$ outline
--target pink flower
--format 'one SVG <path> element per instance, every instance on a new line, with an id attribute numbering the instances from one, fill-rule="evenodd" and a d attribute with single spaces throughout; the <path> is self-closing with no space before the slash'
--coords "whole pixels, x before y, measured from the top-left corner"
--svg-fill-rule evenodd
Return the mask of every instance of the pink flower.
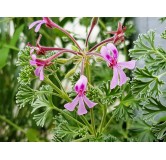
<path id="1" fill-rule="evenodd" d="M 29 29 L 33 28 L 36 24 L 35 32 L 38 32 L 39 31 L 42 24 L 45 24 L 48 28 L 52 28 L 52 23 L 51 19 L 50 19 L 47 17 L 43 17 L 43 19 L 41 20 L 36 21 L 30 24 Z"/>
<path id="2" fill-rule="evenodd" d="M 101 49 L 101 54 L 105 60 L 108 64 L 108 66 L 112 68 L 113 70 L 113 76 L 112 80 L 110 84 L 110 88 L 112 89 L 116 87 L 117 85 L 121 86 L 126 83 L 127 79 L 126 75 L 123 70 L 124 68 L 133 69 L 134 69 L 136 61 L 134 60 L 133 60 L 126 62 L 117 62 L 118 58 L 118 52 L 117 48 L 112 44 L 110 43 L 108 44 L 106 45 L 108 46 L 103 46 Z"/>
<path id="3" fill-rule="evenodd" d="M 75 85 L 74 90 L 75 88 L 75 93 L 76 91 L 77 95 L 73 100 L 73 101 L 64 105 L 64 106 L 67 110 L 72 111 L 74 110 L 77 104 L 79 104 L 77 113 L 79 114 L 77 115 L 82 115 L 87 113 L 87 111 L 85 107 L 85 104 L 86 104 L 89 108 L 93 108 L 97 103 L 95 103 L 91 101 L 86 97 L 85 92 L 86 94 L 87 81 L 87 77 L 86 77 L 83 75 L 82 74 L 80 78 Z M 84 101 L 85 103 L 84 105 Z"/>
<path id="4" fill-rule="evenodd" d="M 36 70 L 34 71 L 35 75 L 39 77 L 41 79 L 39 80 L 44 80 L 44 71 L 43 71 L 45 66 L 47 66 L 51 64 L 51 63 L 45 60 L 39 59 L 36 58 L 36 55 L 33 54 L 32 56 L 31 54 L 32 60 L 30 60 L 30 64 L 33 66 L 37 66 Z"/>

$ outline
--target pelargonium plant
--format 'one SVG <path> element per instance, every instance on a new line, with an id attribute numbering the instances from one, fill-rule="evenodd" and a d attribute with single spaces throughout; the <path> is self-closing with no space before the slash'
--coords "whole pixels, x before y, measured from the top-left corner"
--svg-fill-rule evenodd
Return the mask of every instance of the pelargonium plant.
<path id="1" fill-rule="evenodd" d="M 54 22 L 50 18 L 44 17 L 42 18 L 44 19 L 36 21 L 29 25 L 29 29 L 34 29 L 35 32 L 39 32 L 41 28 L 44 24 L 48 29 L 54 30 L 55 29 L 60 31 L 69 38 L 74 45 L 70 48 L 71 49 L 51 46 L 44 46 L 40 44 L 42 36 L 40 33 L 35 46 L 30 43 L 28 43 L 25 49 L 20 51 L 17 65 L 22 67 L 18 78 L 20 85 L 17 95 L 17 103 L 22 107 L 28 104 L 32 107 L 32 113 L 37 125 L 42 127 L 47 124 L 51 116 L 55 123 L 55 127 L 53 131 L 55 141 L 137 141 L 127 135 L 125 140 L 121 140 L 121 137 L 112 132 L 117 129 L 113 128 L 115 122 L 120 124 L 119 119 L 127 119 L 131 120 L 129 124 L 133 126 L 132 122 L 135 123 L 140 123 L 140 117 L 134 116 L 135 113 L 139 111 L 138 105 L 143 106 L 148 103 L 155 103 L 156 99 L 152 101 L 148 98 L 146 99 L 148 94 L 154 98 L 158 96 L 161 90 L 156 90 L 157 87 L 163 83 L 160 79 L 163 73 L 154 80 L 155 77 L 146 65 L 144 69 L 137 68 L 136 65 L 140 60 L 147 56 L 143 53 L 155 51 L 158 53 L 155 58 L 162 58 L 157 56 L 161 54 L 159 50 L 154 50 L 153 41 L 147 36 L 143 36 L 147 40 L 149 38 L 150 44 L 153 48 L 153 50 L 145 44 L 136 41 L 134 49 L 130 50 L 130 56 L 134 59 L 126 61 L 122 61 L 119 57 L 122 53 L 118 48 L 119 46 L 124 44 L 126 27 L 124 27 L 119 21 L 117 31 L 107 31 L 107 33 L 113 36 L 100 42 L 89 48 L 89 38 L 98 22 L 98 18 L 93 18 L 91 24 L 89 32 L 86 39 L 84 48 L 82 48 L 72 34 Z M 102 68 L 98 71 L 103 73 L 103 64 L 110 74 L 109 81 L 96 83 L 93 77 L 95 72 L 94 64 L 95 64 Z M 58 76 L 57 72 L 60 72 L 64 65 L 69 63 L 75 64 L 73 65 L 75 66 L 64 75 L 64 79 L 67 79 L 67 83 L 65 86 Z M 56 106 L 55 102 L 57 98 L 60 102 L 61 106 Z M 145 101 L 140 102 L 140 97 L 145 97 Z M 130 127 L 131 134 L 133 134 L 134 127 Z M 153 38 L 153 32 L 150 32 L 150 36 Z M 70 58 L 65 58 L 64 55 L 69 55 Z M 122 130 L 120 134 L 127 134 Z M 149 125 L 149 122 L 141 122 Z M 133 76 L 131 75 L 131 71 L 133 72 Z M 141 75 L 145 75 L 146 79 Z M 144 94 L 148 91 L 147 95 Z"/>

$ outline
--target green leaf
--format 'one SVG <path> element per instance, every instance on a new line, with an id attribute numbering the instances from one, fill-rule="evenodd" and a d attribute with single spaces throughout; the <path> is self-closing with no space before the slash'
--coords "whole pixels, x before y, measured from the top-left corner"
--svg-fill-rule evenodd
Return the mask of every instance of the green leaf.
<path id="1" fill-rule="evenodd" d="M 37 126 L 39 126 L 43 127 L 52 110 L 54 106 L 53 105 L 52 98 L 52 94 L 51 94 L 53 90 L 50 85 L 45 86 L 43 85 L 40 89 L 40 91 L 47 92 L 39 95 L 37 95 L 37 99 L 32 104 L 33 109 L 31 113 L 37 112 L 38 110 L 38 114 L 35 114 L 33 118 L 36 122 Z"/>
<path id="2" fill-rule="evenodd" d="M 153 54 L 148 55 L 145 60 L 145 63 L 146 67 L 147 67 L 151 70 L 156 74 L 159 74 L 165 71 L 166 69 L 166 52 L 165 50 L 161 48 L 157 48 L 155 53 Z"/>
<path id="3" fill-rule="evenodd" d="M 36 78 L 36 77 L 32 75 L 34 74 L 32 74 L 34 70 L 34 68 L 32 66 L 28 65 L 22 68 L 21 69 L 19 75 L 18 79 L 17 77 L 19 83 L 22 85 L 26 85 L 31 83 L 32 78 Z"/>
<path id="4" fill-rule="evenodd" d="M 25 85 L 30 84 L 30 83 L 33 78 L 37 78 L 31 73 L 35 70 L 34 69 L 30 64 L 30 62 L 29 62 L 31 58 L 30 55 L 30 49 L 29 47 L 25 47 L 25 49 L 21 50 L 18 54 L 18 59 L 16 63 L 17 66 L 21 66 L 22 67 L 19 74 L 18 81 L 21 85 Z"/>
<path id="5" fill-rule="evenodd" d="M 8 56 L 8 53 L 9 49 L 7 48 L 4 48 L 0 49 L 1 56 L 0 61 L 0 69 L 4 67 L 6 65 L 6 61 Z"/>
<path id="6" fill-rule="evenodd" d="M 161 34 L 161 38 L 166 39 L 166 30 Z"/>
<path id="7" fill-rule="evenodd" d="M 113 111 L 114 118 L 115 116 L 117 120 L 123 119 L 122 118 L 126 120 L 130 117 L 131 117 L 132 109 L 133 106 L 136 105 L 136 104 L 138 100 L 138 99 L 135 98 L 131 91 L 130 85 L 128 83 L 123 86 L 122 87 L 120 91 L 122 93 L 121 96 L 119 100 L 119 104 L 113 107 L 116 108 Z"/>
<path id="8" fill-rule="evenodd" d="M 17 42 L 20 36 L 20 34 L 23 30 L 24 26 L 24 24 L 22 25 L 18 28 L 16 30 L 14 33 L 14 34 L 11 40 L 10 41 L 9 45 L 7 45 L 11 47 L 10 48 L 16 48 L 15 45 L 16 47 L 16 42 Z M 6 61 L 8 57 L 9 50 L 9 47 L 5 47 L 7 48 L 2 48 L 0 51 L 1 55 L 0 62 L 0 69 L 4 67 L 6 65 Z"/>
<path id="9" fill-rule="evenodd" d="M 155 98 L 152 97 L 148 99 L 143 103 L 144 111 L 143 119 L 151 121 L 154 124 L 159 123 L 161 121 L 166 117 L 166 106 L 163 105 L 160 101 Z"/>
<path id="10" fill-rule="evenodd" d="M 146 68 L 140 69 L 141 68 L 136 68 L 136 69 L 133 73 L 133 77 L 134 77 L 132 81 L 132 88 L 133 94 L 137 97 L 144 97 L 155 96 L 159 98 L 159 97 L 161 93 L 160 87 L 165 83 L 158 78 L 158 77 L 153 74 L 153 72 L 148 70 L 148 68 L 144 67 Z"/>
<path id="11" fill-rule="evenodd" d="M 10 42 L 11 47 L 12 46 L 15 46 L 17 41 L 18 41 L 18 40 L 20 36 L 21 31 L 22 32 L 24 28 L 24 24 L 22 24 L 22 25 L 18 27 L 15 31 L 13 36 Z"/>
<path id="12" fill-rule="evenodd" d="M 25 47 L 25 48 L 19 51 L 18 55 L 18 59 L 16 63 L 17 66 L 23 66 L 30 65 L 29 60 L 30 62 L 31 57 L 30 56 L 30 47 Z"/>
<path id="13" fill-rule="evenodd" d="M 129 55 L 135 59 L 139 59 L 143 58 L 152 53 L 154 53 L 155 46 L 154 45 L 155 32 L 153 31 L 148 31 L 148 33 L 146 34 L 141 34 L 139 35 L 137 40 L 134 43 L 134 48 L 129 50 Z"/>
<path id="14" fill-rule="evenodd" d="M 148 69 L 152 70 L 156 73 L 160 73 L 161 72 L 165 69 L 166 69 L 166 51 L 160 47 L 155 47 L 154 40 L 155 42 L 155 32 L 150 30 L 150 31 L 147 32 L 147 34 L 141 34 L 139 35 L 137 40 L 134 43 L 134 48 L 129 50 L 129 55 L 135 59 L 144 61 L 145 64 L 144 64 Z"/>
<path id="15" fill-rule="evenodd" d="M 161 140 L 164 139 L 165 141 L 166 137 L 166 121 L 162 123 L 160 123 L 158 124 L 153 127 L 152 130 L 157 138 L 157 139 Z"/>
<path id="16" fill-rule="evenodd" d="M 71 125 L 67 119 L 61 115 L 57 116 L 55 116 L 55 121 L 56 119 L 55 124 L 56 126 L 54 130 L 54 138 L 53 140 L 57 142 L 61 141 L 66 142 L 72 141 L 76 139 L 82 138 L 88 135 L 88 132 L 87 127 L 85 127 L 81 128 L 77 126 Z"/>
<path id="17" fill-rule="evenodd" d="M 30 104 L 34 101 L 35 97 L 35 91 L 28 86 L 26 85 L 21 86 L 23 85 L 21 85 L 18 89 L 18 91 L 16 95 L 16 103 L 19 104 L 19 105 L 21 108 L 26 106 L 26 105 Z"/>
<path id="18" fill-rule="evenodd" d="M 130 126 L 129 130 L 132 134 L 133 138 L 135 137 L 135 141 L 144 142 L 151 142 L 156 141 L 156 139 L 151 129 L 151 125 L 150 125 L 146 122 L 140 119 L 135 120 L 133 121 L 131 126 Z"/>

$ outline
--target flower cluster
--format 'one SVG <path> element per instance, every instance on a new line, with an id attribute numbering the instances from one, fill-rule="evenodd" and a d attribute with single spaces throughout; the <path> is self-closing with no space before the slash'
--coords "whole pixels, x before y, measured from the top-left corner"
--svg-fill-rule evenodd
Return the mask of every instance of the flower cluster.
<path id="1" fill-rule="evenodd" d="M 115 35 L 111 38 L 104 41 L 103 41 L 90 49 L 85 53 L 83 53 L 83 51 L 79 45 L 73 37 L 65 30 L 56 24 L 50 19 L 44 17 L 43 20 L 40 20 L 32 23 L 29 27 L 29 29 L 30 29 L 36 25 L 35 32 L 38 32 L 42 24 L 46 24 L 47 27 L 52 28 L 56 28 L 58 29 L 67 35 L 75 44 L 78 47 L 79 51 L 67 50 L 69 49 L 62 48 L 58 48 L 41 46 L 39 43 L 41 36 L 39 38 L 37 42 L 37 47 L 31 46 L 31 55 L 32 59 L 30 62 L 31 65 L 36 66 L 35 75 L 39 77 L 41 79 L 39 80 L 44 80 L 44 68 L 52 63 L 51 61 L 56 58 L 60 55 L 65 52 L 69 52 L 73 54 L 78 55 L 78 54 L 82 56 L 82 61 L 81 74 L 80 78 L 75 85 L 74 89 L 77 95 L 76 96 L 73 100 L 73 101 L 66 104 L 64 106 L 67 110 L 72 111 L 76 108 L 77 104 L 78 106 L 78 112 L 77 110 L 78 115 L 82 115 L 87 113 L 87 108 L 86 110 L 85 103 L 88 108 L 93 108 L 98 103 L 93 102 L 86 97 L 86 93 L 88 80 L 86 76 L 84 74 L 84 58 L 86 57 L 87 59 L 88 55 L 90 55 L 99 56 L 103 58 L 111 69 L 113 69 L 113 76 L 110 85 L 110 89 L 114 89 L 117 85 L 121 86 L 126 83 L 127 79 L 127 77 L 123 70 L 124 68 L 133 69 L 134 69 L 136 61 L 132 60 L 127 62 L 118 62 L 118 56 L 119 54 L 117 49 L 114 44 L 118 41 L 123 41 L 124 39 L 124 32 L 126 28 L 122 27 L 121 23 L 118 24 L 118 28 L 117 31 L 108 32 Z M 49 51 L 57 51 L 59 52 L 49 58 L 44 60 L 36 58 L 36 55 L 32 54 L 36 49 L 37 54 L 46 54 L 48 50 Z M 86 46 L 88 46 L 88 40 L 91 33 L 94 27 L 97 23 L 98 18 L 94 18 L 92 22 L 90 31 L 86 40 Z M 103 45 L 104 42 L 106 45 L 102 47 L 100 52 L 101 54 L 93 52 L 97 47 Z"/>

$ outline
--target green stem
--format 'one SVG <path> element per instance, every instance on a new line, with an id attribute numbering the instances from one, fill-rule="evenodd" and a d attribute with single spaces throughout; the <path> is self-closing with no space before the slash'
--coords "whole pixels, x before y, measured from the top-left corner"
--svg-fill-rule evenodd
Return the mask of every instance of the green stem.
<path id="1" fill-rule="evenodd" d="M 61 98 L 62 97 L 58 94 L 53 92 L 45 91 L 41 91 L 35 90 L 36 92 L 36 94 L 40 94 L 47 93 L 54 95 Z"/>
<path id="2" fill-rule="evenodd" d="M 101 107 L 103 107 L 103 114 L 101 122 L 99 128 L 99 133 L 101 133 L 103 128 L 104 122 L 105 124 L 106 115 L 107 111 L 106 106 L 104 106 L 99 103 L 97 104 L 100 104 Z"/>
<path id="3" fill-rule="evenodd" d="M 15 129 L 20 131 L 24 133 L 25 134 L 27 133 L 23 130 L 25 129 L 23 129 L 11 121 L 5 117 L 1 115 L 0 114 L 0 119 L 4 121 L 15 128 Z"/>
<path id="4" fill-rule="evenodd" d="M 58 92 L 60 96 L 66 100 L 67 102 L 71 102 L 71 100 L 66 93 L 61 91 L 48 77 L 45 77 L 44 82 L 45 80 L 45 84 L 46 83 L 53 87 L 54 90 Z"/>
<path id="5" fill-rule="evenodd" d="M 84 123 L 88 126 L 89 130 L 92 134 L 94 133 L 92 127 L 84 116 L 83 115 L 81 116 L 80 117 Z"/>
<path id="6" fill-rule="evenodd" d="M 68 114 L 64 112 L 64 111 L 60 109 L 55 106 L 53 106 L 53 109 L 59 112 L 63 115 L 67 117 L 71 120 L 75 122 L 81 126 L 84 127 L 85 125 L 79 121 Z"/>
<path id="7" fill-rule="evenodd" d="M 45 76 L 44 81 L 46 83 L 53 87 L 53 89 L 59 93 L 60 94 L 62 94 L 62 91 L 52 82 L 49 78 Z"/>
<path id="8" fill-rule="evenodd" d="M 162 55 L 159 51 L 155 50 L 154 50 L 156 54 L 160 55 L 166 62 L 166 57 Z"/>
<path id="9" fill-rule="evenodd" d="M 91 123 L 93 131 L 93 132 L 96 138 L 95 122 L 94 117 L 93 108 L 91 108 L 90 111 Z M 88 80 L 91 85 L 91 78 L 90 65 L 87 63 L 89 63 L 87 60 L 86 67 L 86 72 L 88 79 Z"/>
<path id="10" fill-rule="evenodd" d="M 55 72 L 54 76 L 60 86 L 63 91 L 64 93 L 65 91 L 63 87 L 61 82 L 56 73 Z"/>
<path id="11" fill-rule="evenodd" d="M 102 132 L 104 132 L 110 124 L 114 117 L 114 114 L 107 123 L 103 129 Z"/>
<path id="12" fill-rule="evenodd" d="M 90 109 L 91 122 L 93 130 L 93 132 L 95 136 L 96 138 L 96 135 L 95 124 L 94 117 L 93 108 Z"/>

